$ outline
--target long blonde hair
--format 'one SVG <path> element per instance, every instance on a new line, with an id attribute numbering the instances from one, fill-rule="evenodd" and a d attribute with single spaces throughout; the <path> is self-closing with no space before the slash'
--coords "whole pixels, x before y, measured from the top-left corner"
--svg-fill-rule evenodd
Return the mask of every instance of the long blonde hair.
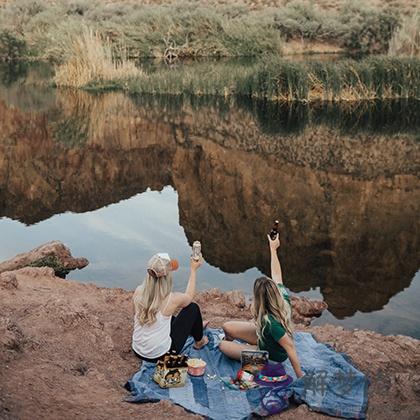
<path id="1" fill-rule="evenodd" d="M 278 287 L 273 280 L 266 277 L 262 277 L 255 280 L 254 287 L 254 296 L 252 310 L 256 324 L 257 336 L 261 339 L 264 327 L 270 322 L 269 317 L 270 314 L 280 322 L 286 330 L 286 331 L 291 337 L 293 334 L 293 325 L 291 319 L 291 310 L 290 306 L 280 292 Z"/>
<path id="2" fill-rule="evenodd" d="M 148 273 L 143 283 L 135 293 L 133 299 L 135 311 L 135 315 L 140 325 L 150 325 L 156 321 L 156 316 L 162 306 L 163 301 L 166 299 L 171 292 L 172 288 L 172 277 L 170 273 L 166 276 L 155 278 Z"/>

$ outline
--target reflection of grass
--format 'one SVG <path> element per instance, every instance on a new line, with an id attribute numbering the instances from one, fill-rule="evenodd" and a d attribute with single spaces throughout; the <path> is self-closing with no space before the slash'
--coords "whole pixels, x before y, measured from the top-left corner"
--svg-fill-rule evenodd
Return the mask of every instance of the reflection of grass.
<path id="1" fill-rule="evenodd" d="M 9 63 L 0 62 L 0 82 L 7 87 L 11 85 L 20 79 L 25 79 L 27 75 L 28 63 L 23 61 L 16 61 L 12 62 L 7 62 Z"/>
<path id="2" fill-rule="evenodd" d="M 308 104 L 300 102 L 277 102 L 240 95 L 231 97 L 204 95 L 163 95 L 135 94 L 128 96 L 121 92 L 114 92 L 103 94 L 94 94 L 79 90 L 60 90 L 56 91 L 56 108 L 61 111 L 52 115 L 49 123 L 54 139 L 67 147 L 82 147 L 86 144 L 114 144 L 120 147 L 131 147 L 134 132 L 132 128 L 145 123 L 180 124 L 185 125 L 184 116 L 191 115 L 192 124 L 200 124 L 202 114 L 214 120 L 214 130 L 227 121 L 254 119 L 263 133 L 271 135 L 285 135 L 297 133 L 311 126 L 326 125 L 345 133 L 355 133 L 364 132 L 390 134 L 401 133 L 417 134 L 420 130 L 420 101 L 415 100 L 333 102 L 315 102 Z"/>
<path id="3" fill-rule="evenodd" d="M 214 114 L 223 118 L 236 110 L 245 110 L 257 121 L 259 126 L 264 133 L 272 135 L 284 135 L 298 133 L 309 127 L 317 125 L 325 125 L 338 129 L 343 133 L 356 133 L 363 132 L 391 134 L 402 133 L 418 133 L 420 129 L 420 121 L 418 117 L 420 110 L 420 100 L 365 101 L 338 103 L 323 102 L 310 104 L 266 101 L 242 96 L 234 98 L 227 98 L 208 96 L 137 95 L 133 95 L 132 99 L 137 108 L 146 109 L 154 115 L 165 115 L 170 119 L 177 120 L 182 113 L 182 109 L 189 109 L 200 114 Z"/>
<path id="4" fill-rule="evenodd" d="M 396 101 L 367 101 L 347 103 L 316 103 L 312 105 L 307 105 L 299 103 L 277 103 L 262 101 L 254 101 L 246 102 L 242 101 L 241 105 L 254 114 L 263 132 L 274 135 L 281 134 L 289 134 L 299 132 L 313 125 L 326 125 L 338 130 L 342 133 L 359 133 L 364 132 L 373 133 L 381 133 L 389 135 L 401 133 L 411 133 L 417 135 L 420 129 L 420 121 L 418 117 L 420 113 L 420 101 L 414 100 L 398 100 Z"/>
<path id="5" fill-rule="evenodd" d="M 106 88 L 125 89 L 133 93 L 152 94 L 188 95 L 243 96 L 279 101 L 349 101 L 369 99 L 406 98 L 418 98 L 420 94 L 420 59 L 411 58 L 372 57 L 361 61 L 345 60 L 334 63 L 322 62 L 295 62 L 278 58 L 272 58 L 250 66 L 230 66 L 225 64 L 182 66 L 172 69 L 165 69 L 124 81 L 114 81 L 112 85 L 98 81 L 90 83 L 87 87 L 94 90 L 100 90 Z"/>
<path id="6" fill-rule="evenodd" d="M 69 118 L 62 119 L 52 124 L 53 134 L 54 139 L 65 145 L 70 148 L 75 147 L 80 147 L 88 141 L 88 122 L 86 121 L 86 117 L 79 114 Z"/>

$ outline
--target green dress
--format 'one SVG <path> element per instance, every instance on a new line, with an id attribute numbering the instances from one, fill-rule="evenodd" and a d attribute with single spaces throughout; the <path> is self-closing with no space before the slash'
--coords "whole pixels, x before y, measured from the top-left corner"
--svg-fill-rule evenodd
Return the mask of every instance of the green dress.
<path id="1" fill-rule="evenodd" d="M 274 361 L 281 362 L 285 361 L 288 357 L 286 350 L 277 342 L 286 334 L 286 330 L 281 323 L 272 315 L 270 313 L 268 317 L 270 322 L 265 324 L 263 327 L 261 337 L 258 341 L 258 348 L 261 350 L 265 350 L 269 352 L 269 359 Z M 278 284 L 280 291 L 287 302 L 291 305 L 290 298 L 283 284 Z"/>

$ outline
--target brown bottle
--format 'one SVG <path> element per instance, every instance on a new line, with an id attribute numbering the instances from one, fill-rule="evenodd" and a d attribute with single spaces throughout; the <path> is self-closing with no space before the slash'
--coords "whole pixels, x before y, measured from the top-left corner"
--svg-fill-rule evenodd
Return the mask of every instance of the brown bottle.
<path id="1" fill-rule="evenodd" d="M 275 221 L 269 235 L 272 240 L 276 239 L 277 234 L 278 235 L 279 222 L 280 221 L 276 220 Z"/>

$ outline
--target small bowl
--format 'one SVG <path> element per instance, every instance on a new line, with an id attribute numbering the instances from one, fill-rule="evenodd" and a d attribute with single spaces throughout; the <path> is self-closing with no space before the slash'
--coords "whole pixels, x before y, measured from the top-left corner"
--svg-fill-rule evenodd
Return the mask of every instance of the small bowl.
<path id="1" fill-rule="evenodd" d="M 187 363 L 188 365 L 188 373 L 192 376 L 200 376 L 204 375 L 206 367 L 206 363 L 204 360 L 200 359 L 189 359 Z"/>

